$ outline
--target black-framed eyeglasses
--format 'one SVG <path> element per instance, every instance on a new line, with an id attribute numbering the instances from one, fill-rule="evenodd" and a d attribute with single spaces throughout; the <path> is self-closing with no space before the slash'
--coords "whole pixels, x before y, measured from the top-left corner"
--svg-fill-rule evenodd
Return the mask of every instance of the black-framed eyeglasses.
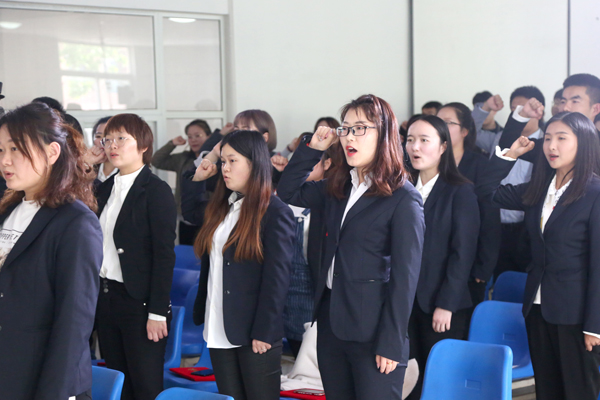
<path id="1" fill-rule="evenodd" d="M 448 128 L 449 128 L 453 125 L 455 125 L 461 127 L 461 124 L 453 121 L 444 121 Z"/>
<path id="2" fill-rule="evenodd" d="M 132 138 L 128 137 L 121 137 L 123 136 L 113 139 L 109 138 L 105 138 L 101 139 L 101 142 L 102 146 L 106 148 L 111 146 L 113 142 L 116 143 L 117 147 L 121 147 L 127 142 L 125 141 Z"/>
<path id="3" fill-rule="evenodd" d="M 367 129 L 376 129 L 376 127 L 371 127 L 367 126 L 357 125 L 358 126 L 346 127 L 340 127 L 336 128 L 336 133 L 338 137 L 343 137 L 348 136 L 350 132 L 351 133 L 356 137 L 357 136 L 363 136 L 367 133 Z"/>

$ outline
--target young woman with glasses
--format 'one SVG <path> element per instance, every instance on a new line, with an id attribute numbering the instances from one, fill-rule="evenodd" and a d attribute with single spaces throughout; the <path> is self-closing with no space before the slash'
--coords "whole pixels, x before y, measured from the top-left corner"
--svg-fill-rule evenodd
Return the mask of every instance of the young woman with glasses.
<path id="1" fill-rule="evenodd" d="M 397 120 L 388 103 L 374 95 L 365 95 L 343 106 L 342 126 L 335 131 L 328 127 L 319 127 L 311 139 L 304 139 L 284 171 L 278 189 L 279 196 L 289 204 L 323 211 L 325 216 L 323 263 L 316 289 L 315 313 L 318 324 L 317 354 L 327 399 L 401 399 L 403 382 L 409 353 L 407 331 L 420 269 L 424 230 L 424 223 L 421 197 L 409 181 L 404 167 Z M 306 182 L 307 178 L 326 150 L 339 139 L 346 158 L 329 178 L 318 182 Z"/>
<path id="2" fill-rule="evenodd" d="M 104 257 L 100 274 L 101 285 L 96 316 L 100 347 L 108 368 L 119 370 L 126 375 L 121 399 L 152 400 L 163 390 L 163 364 L 171 315 L 170 294 L 175 258 L 174 248 L 177 211 L 171 188 L 151 172 L 149 165 L 152 153 L 153 136 L 148 124 L 135 114 L 120 114 L 111 118 L 107 123 L 102 144 L 109 160 L 120 171 L 100 185 L 97 191 L 98 211 L 104 239 Z"/>

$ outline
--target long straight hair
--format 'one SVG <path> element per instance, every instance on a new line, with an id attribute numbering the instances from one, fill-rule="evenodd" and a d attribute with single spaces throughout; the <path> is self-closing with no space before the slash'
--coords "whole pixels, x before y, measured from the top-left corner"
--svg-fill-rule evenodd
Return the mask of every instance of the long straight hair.
<path id="1" fill-rule="evenodd" d="M 450 107 L 454 110 L 461 127 L 462 128 L 467 129 L 468 133 L 464 140 L 464 149 L 473 151 L 477 150 L 476 145 L 477 132 L 476 127 L 474 121 L 472 117 L 471 111 L 465 104 L 458 102 L 450 102 L 452 103 L 445 104 L 442 108 Z"/>
<path id="2" fill-rule="evenodd" d="M 226 145 L 230 146 L 237 152 L 247 159 L 251 166 L 251 170 L 247 185 L 247 190 L 240 211 L 239 219 L 224 247 L 223 252 L 232 245 L 236 245 L 235 261 L 248 260 L 256 260 L 263 263 L 264 257 L 263 248 L 260 235 L 261 221 L 268 207 L 271 195 L 272 167 L 267 145 L 262 135 L 255 131 L 235 131 L 225 136 L 221 144 L 221 149 Z M 218 172 L 219 179 L 214 193 L 206 208 L 204 223 L 195 240 L 194 249 L 198 256 L 211 251 L 214 233 L 226 216 L 230 209 L 228 198 L 233 192 L 225 186 L 220 168 Z"/>
<path id="3" fill-rule="evenodd" d="M 563 112 L 554 116 L 548 123 L 545 130 L 554 122 L 561 122 L 568 126 L 577 137 L 577 149 L 571 184 L 561 199 L 563 205 L 567 205 L 583 197 L 587 184 L 594 175 L 600 175 L 600 142 L 597 131 L 591 121 L 583 115 L 577 112 Z M 540 151 L 531 179 L 523 198 L 523 204 L 531 206 L 538 204 L 546 195 L 549 182 L 556 172 L 549 164 L 543 151 Z"/>
<path id="4" fill-rule="evenodd" d="M 440 139 L 440 143 L 442 144 L 446 143 L 446 150 L 442 153 L 438 167 L 440 177 L 446 182 L 451 185 L 460 185 L 471 182 L 461 174 L 457 168 L 453 152 L 451 138 L 447 125 L 442 119 L 436 116 L 422 114 L 409 121 L 408 130 L 416 121 L 422 121 L 427 123 L 435 129 Z M 416 182 L 420 171 L 412 169 L 412 179 Z"/>
<path id="5" fill-rule="evenodd" d="M 350 110 L 360 110 L 365 114 L 366 118 L 376 126 L 378 135 L 376 151 L 373 160 L 364 170 L 365 174 L 370 174 L 372 183 L 365 195 L 376 196 L 391 196 L 395 190 L 403 186 L 408 177 L 403 161 L 403 152 L 399 137 L 399 125 L 390 105 L 384 100 L 376 96 L 368 94 L 351 101 L 342 108 L 341 117 L 342 121 Z M 345 157 L 340 166 L 335 168 L 328 180 L 328 193 L 339 200 L 346 197 L 345 188 L 350 179 L 350 168 Z"/>

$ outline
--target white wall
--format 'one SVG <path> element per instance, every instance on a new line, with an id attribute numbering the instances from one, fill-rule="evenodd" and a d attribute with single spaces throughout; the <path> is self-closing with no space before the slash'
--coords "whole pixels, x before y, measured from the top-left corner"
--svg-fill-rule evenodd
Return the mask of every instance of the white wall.
<path id="1" fill-rule="evenodd" d="M 570 0 L 570 73 L 590 73 L 600 77 L 600 1 L 594 0 Z"/>
<path id="2" fill-rule="evenodd" d="M 278 149 L 282 149 L 293 138 L 305 131 L 310 131 L 319 117 L 331 115 L 339 119 L 339 109 L 350 100 L 366 93 L 372 93 L 389 101 L 401 121 L 409 115 L 410 82 L 409 35 L 409 0 L 384 0 L 374 3 L 345 0 L 252 0 L 232 0 L 230 8 L 232 68 L 228 84 L 234 88 L 230 96 L 229 115 L 250 108 L 264 109 L 274 117 L 278 132 Z"/>
<path id="3" fill-rule="evenodd" d="M 442 102 L 459 101 L 471 106 L 472 97 L 477 92 L 485 90 L 500 94 L 505 100 L 505 109 L 497 119 L 503 124 L 508 114 L 508 103 L 511 92 L 517 87 L 534 84 L 542 91 L 546 99 L 547 118 L 554 93 L 560 88 L 567 74 L 568 0 L 507 0 L 497 1 L 463 0 L 459 2 L 432 0 L 416 0 L 414 4 L 414 104 L 416 112 L 428 100 L 437 100 Z"/>

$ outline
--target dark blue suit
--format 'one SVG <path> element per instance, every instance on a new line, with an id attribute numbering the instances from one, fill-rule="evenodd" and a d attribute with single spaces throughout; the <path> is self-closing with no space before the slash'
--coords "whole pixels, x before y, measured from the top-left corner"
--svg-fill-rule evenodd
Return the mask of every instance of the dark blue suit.
<path id="1" fill-rule="evenodd" d="M 14 400 L 46 399 L 51 400 L 64 400 L 89 390 L 92 384 L 90 351 L 88 341 L 92 330 L 99 286 L 98 274 L 102 263 L 102 234 L 98 220 L 92 211 L 80 201 L 55 208 L 41 207 L 9 254 L 0 272 L 0 398 Z M 4 222 L 13 208 L 0 216 L 0 225 Z"/>
<path id="2" fill-rule="evenodd" d="M 327 181 L 304 182 L 321 157 L 322 152 L 309 148 L 305 137 L 284 172 L 278 187 L 278 195 L 288 203 L 313 210 L 322 210 L 325 216 L 326 233 L 324 239 L 323 260 L 315 296 L 315 318 L 319 318 L 319 364 L 328 399 L 363 397 L 383 393 L 393 399 L 398 396 L 395 383 L 399 381 L 401 386 L 409 351 L 407 331 L 420 269 L 424 230 L 424 224 L 421 197 L 411 184 L 407 183 L 388 197 L 370 196 L 367 191 L 348 212 L 341 227 L 341 222 L 351 189 L 348 184 L 345 199 L 339 200 L 327 194 Z M 400 363 L 391 380 L 377 372 L 375 362 L 376 354 Z M 335 255 L 335 265 L 332 291 L 326 288 L 327 275 Z M 329 350 L 346 354 L 349 359 L 337 359 Z M 323 340 L 338 344 L 327 345 Z"/>

